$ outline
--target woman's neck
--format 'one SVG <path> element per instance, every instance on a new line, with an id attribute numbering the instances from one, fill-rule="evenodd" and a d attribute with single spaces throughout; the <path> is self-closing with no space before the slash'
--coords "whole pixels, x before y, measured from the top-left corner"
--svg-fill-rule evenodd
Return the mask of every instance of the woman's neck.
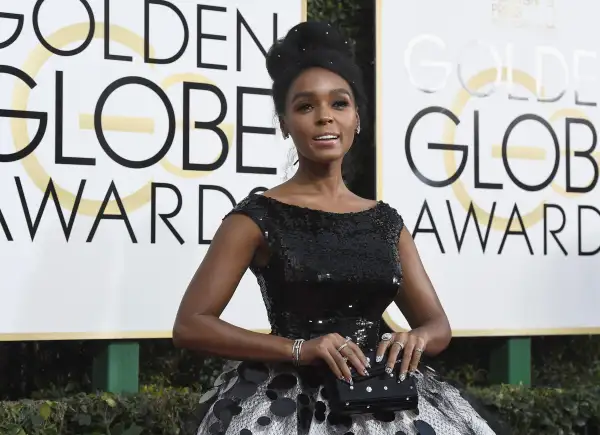
<path id="1" fill-rule="evenodd" d="M 312 162 L 299 162 L 300 165 L 296 173 L 291 180 L 295 183 L 302 186 L 308 190 L 312 190 L 315 194 L 319 194 L 331 198 L 335 198 L 347 193 L 349 190 L 344 182 L 341 171 L 341 162 L 337 162 L 330 164 L 319 164 Z"/>

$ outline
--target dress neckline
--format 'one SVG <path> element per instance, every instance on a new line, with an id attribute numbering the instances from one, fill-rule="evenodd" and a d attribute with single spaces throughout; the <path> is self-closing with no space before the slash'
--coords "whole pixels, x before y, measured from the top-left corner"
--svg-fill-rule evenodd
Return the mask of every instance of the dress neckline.
<path id="1" fill-rule="evenodd" d="M 276 199 L 272 197 L 257 193 L 252 194 L 254 195 L 263 198 L 269 202 L 273 203 L 286 208 L 327 215 L 336 216 L 354 216 L 358 215 L 367 214 L 376 211 L 384 202 L 380 200 L 376 200 L 376 204 L 368 208 L 360 210 L 347 212 L 335 212 L 312 208 L 284 202 Z"/>

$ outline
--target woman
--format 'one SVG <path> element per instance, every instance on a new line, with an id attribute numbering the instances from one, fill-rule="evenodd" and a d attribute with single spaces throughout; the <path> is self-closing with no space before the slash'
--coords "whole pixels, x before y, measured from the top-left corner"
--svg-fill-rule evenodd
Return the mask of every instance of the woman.
<path id="1" fill-rule="evenodd" d="M 449 323 L 420 260 L 413 241 L 400 216 L 390 205 L 357 197 L 346 186 L 342 177 L 342 161 L 359 133 L 365 99 L 359 71 L 346 41 L 328 25 L 308 21 L 292 28 L 285 38 L 273 45 L 267 57 L 267 69 L 273 81 L 273 97 L 284 138 L 292 138 L 298 154 L 298 170 L 291 179 L 261 195 L 253 194 L 244 199 L 226 216 L 182 300 L 173 331 L 175 345 L 232 360 L 215 384 L 219 386 L 202 397 L 207 409 L 198 434 L 417 434 L 494 434 L 492 430 L 454 388 L 435 379 L 433 372 L 417 370 L 422 354 L 435 355 L 447 347 L 451 337 Z M 419 399 L 418 411 L 399 411 L 388 416 L 365 414 L 343 417 L 330 411 L 323 382 L 325 369 L 352 385 L 354 375 L 367 373 L 371 365 L 364 352 L 376 348 L 376 361 L 387 360 L 388 374 L 396 370 L 399 383 L 411 376 L 416 380 Z M 218 319 L 248 267 L 258 278 L 272 328 L 269 335 L 244 330 Z M 413 327 L 410 332 L 380 335 L 382 314 L 393 300 Z"/>

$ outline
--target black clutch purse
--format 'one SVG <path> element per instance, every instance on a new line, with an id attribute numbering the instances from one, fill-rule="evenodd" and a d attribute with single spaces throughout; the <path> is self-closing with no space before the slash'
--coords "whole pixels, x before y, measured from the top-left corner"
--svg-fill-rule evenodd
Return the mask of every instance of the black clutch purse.
<path id="1" fill-rule="evenodd" d="M 379 363 L 375 363 L 375 351 L 365 355 L 370 358 L 372 368 L 368 369 L 369 376 L 359 375 L 353 369 L 353 386 L 339 379 L 329 370 L 325 382 L 330 410 L 343 415 L 368 414 L 379 412 L 393 412 L 409 410 L 415 410 L 418 406 L 418 396 L 416 383 L 414 378 L 408 375 L 403 382 L 398 383 L 398 373 L 400 362 L 399 360 L 390 375 L 385 372 L 386 364 L 386 359 Z"/>

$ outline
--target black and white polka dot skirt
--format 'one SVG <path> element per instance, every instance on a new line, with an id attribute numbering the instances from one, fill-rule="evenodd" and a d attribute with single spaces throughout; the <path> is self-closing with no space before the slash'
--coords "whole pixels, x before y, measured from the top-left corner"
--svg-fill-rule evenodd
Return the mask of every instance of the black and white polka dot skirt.
<path id="1" fill-rule="evenodd" d="M 197 433 L 201 435 L 359 435 L 490 435 L 496 434 L 456 388 L 438 379 L 433 371 L 426 369 L 415 374 L 419 393 L 419 407 L 417 411 L 407 411 L 377 415 L 341 416 L 329 411 L 326 390 L 323 386 L 320 369 L 304 367 L 299 370 L 287 364 L 270 365 L 252 362 L 227 362 L 223 372 L 215 382 L 215 387 L 204 394 L 200 400 L 204 415 Z"/>

